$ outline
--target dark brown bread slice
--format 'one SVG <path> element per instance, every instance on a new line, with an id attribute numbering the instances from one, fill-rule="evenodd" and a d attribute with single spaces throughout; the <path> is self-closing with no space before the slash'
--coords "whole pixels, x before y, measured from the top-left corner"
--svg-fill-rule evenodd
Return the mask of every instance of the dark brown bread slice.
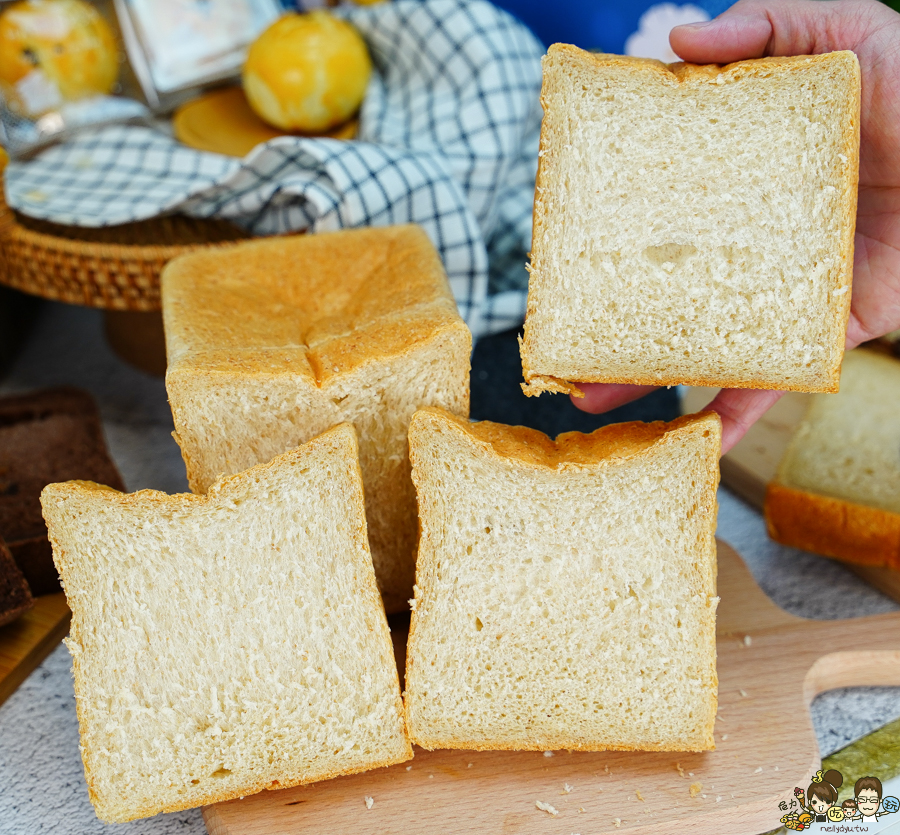
<path id="1" fill-rule="evenodd" d="M 22 573 L 16 564 L 5 542 L 0 538 L 0 627 L 11 622 L 33 606 L 33 599 L 28 585 Z"/>
<path id="2" fill-rule="evenodd" d="M 123 491 L 126 487 L 106 448 L 98 409 L 92 397 L 85 391 L 68 387 L 61 387 L 0 399 L 0 532 L 35 596 L 57 592 L 60 588 L 40 504 L 40 492 L 47 484 L 76 479 L 94 481 Z"/>

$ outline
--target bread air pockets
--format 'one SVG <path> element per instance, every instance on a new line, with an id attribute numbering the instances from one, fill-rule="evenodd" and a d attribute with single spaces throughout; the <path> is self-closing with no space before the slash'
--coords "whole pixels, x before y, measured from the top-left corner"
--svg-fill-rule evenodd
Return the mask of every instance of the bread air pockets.
<path id="1" fill-rule="evenodd" d="M 717 698 L 715 634 L 715 526 L 721 423 L 714 413 L 685 417 L 668 424 L 620 424 L 585 435 L 567 432 L 554 442 L 535 430 L 483 422 L 472 425 L 436 408 L 417 411 L 410 428 L 410 452 L 420 511 L 421 534 L 407 659 L 405 703 L 411 740 L 425 748 L 623 750 L 711 750 Z"/>
<path id="2" fill-rule="evenodd" d="M 858 176 L 860 68 L 853 52 L 744 61 L 723 67 L 690 65 L 588 53 L 568 45 L 553 45 L 544 59 L 543 118 L 535 199 L 531 271 L 522 353 L 526 395 L 555 390 L 582 395 L 575 382 L 716 386 L 807 391 L 837 391 L 850 305 Z"/>
<path id="3" fill-rule="evenodd" d="M 397 670 L 368 547 L 356 437 L 352 426 L 344 423 L 295 450 L 212 485 L 206 495 L 168 495 L 147 490 L 129 495 L 85 481 L 50 485 L 43 490 L 42 503 L 57 563 L 74 616 L 67 645 L 72 653 L 82 752 L 90 797 L 101 820 L 120 821 L 217 802 L 272 788 L 306 783 L 403 761 L 413 756 L 405 732 Z"/>

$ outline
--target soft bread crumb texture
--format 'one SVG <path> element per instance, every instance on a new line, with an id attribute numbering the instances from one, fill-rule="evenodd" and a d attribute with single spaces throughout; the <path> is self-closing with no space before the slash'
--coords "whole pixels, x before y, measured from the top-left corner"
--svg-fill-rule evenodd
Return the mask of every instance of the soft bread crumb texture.
<path id="1" fill-rule="evenodd" d="M 543 120 L 534 212 L 531 276 L 522 354 L 526 393 L 578 390 L 566 381 L 709 385 L 813 391 L 837 391 L 850 300 L 858 170 L 860 77 L 857 59 L 851 52 L 745 61 L 719 68 L 586 53 L 572 46 L 554 45 L 544 59 Z"/>
<path id="2" fill-rule="evenodd" d="M 765 512 L 770 534 L 778 541 L 818 553 L 855 562 L 900 568 L 900 379 L 900 361 L 865 349 L 858 349 L 845 354 L 840 393 L 814 396 L 804 419 L 797 428 L 781 462 L 774 482 L 767 490 Z"/>
<path id="3" fill-rule="evenodd" d="M 846 354 L 840 393 L 834 395 L 813 397 L 807 414 L 797 429 L 779 467 L 777 479 L 786 486 L 856 502 L 900 514 L 900 361 L 865 349 L 859 349 Z"/>
<path id="4" fill-rule="evenodd" d="M 471 425 L 437 408 L 417 411 L 410 428 L 410 446 L 421 524 L 415 603 L 408 646 L 405 702 L 411 741 L 427 748 L 569 750 L 707 750 L 714 747 L 712 734 L 717 701 L 715 630 L 715 526 L 721 423 L 714 413 L 682 418 L 670 424 L 620 424 L 585 435 L 568 432 L 554 441 L 533 430 L 484 422 Z"/>
<path id="5" fill-rule="evenodd" d="M 54 483 L 43 490 L 42 503 L 56 560 L 74 616 L 67 644 L 73 659 L 82 754 L 91 801 L 103 821 L 124 821 L 337 776 L 410 759 L 394 655 L 368 549 L 355 432 L 345 423 L 296 450 L 211 486 L 206 496 L 167 495 L 151 490 L 128 495 L 90 482 Z"/>
<path id="6" fill-rule="evenodd" d="M 169 264 L 161 280 L 169 367 L 165 379 L 191 490 L 203 493 L 220 474 L 234 474 L 292 448 L 343 421 L 352 422 L 358 431 L 371 549 L 380 589 L 388 612 L 405 609 L 413 586 L 417 521 L 414 491 L 410 480 L 407 441 L 408 424 L 417 407 L 435 405 L 468 416 L 471 335 L 458 313 L 440 259 L 424 232 L 414 225 L 280 238 L 186 256 Z"/>

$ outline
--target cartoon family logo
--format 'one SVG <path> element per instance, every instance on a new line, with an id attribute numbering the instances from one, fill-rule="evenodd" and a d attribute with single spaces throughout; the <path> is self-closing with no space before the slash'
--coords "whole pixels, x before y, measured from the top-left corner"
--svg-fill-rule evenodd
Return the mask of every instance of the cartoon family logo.
<path id="1" fill-rule="evenodd" d="M 840 771 L 834 770 L 823 771 L 819 769 L 805 793 L 802 788 L 794 788 L 794 798 L 790 802 L 782 801 L 779 805 L 779 811 L 784 812 L 781 821 L 787 829 L 797 831 L 809 829 L 814 822 L 827 823 L 837 823 L 843 821 L 852 821 L 856 823 L 874 823 L 888 814 L 896 813 L 900 808 L 900 799 L 891 796 L 883 797 L 883 785 L 877 777 L 867 776 L 858 779 L 854 785 L 854 796 L 838 805 L 838 790 L 843 784 L 843 777 Z"/>

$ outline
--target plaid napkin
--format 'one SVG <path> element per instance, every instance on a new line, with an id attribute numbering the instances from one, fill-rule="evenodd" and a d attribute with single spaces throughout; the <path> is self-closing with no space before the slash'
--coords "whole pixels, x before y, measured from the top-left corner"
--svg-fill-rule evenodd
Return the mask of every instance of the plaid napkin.
<path id="1" fill-rule="evenodd" d="M 512 327 L 523 320 L 527 279 L 524 265 L 531 234 L 531 215 L 541 113 L 539 102 L 541 45 L 523 25 L 485 0 L 396 0 L 392 3 L 338 10 L 358 27 L 369 45 L 375 68 L 360 116 L 358 142 L 282 137 L 258 146 L 243 161 L 187 148 L 164 134 L 146 127 L 115 126 L 94 130 L 49 149 L 30 162 L 10 162 L 4 174 L 8 204 L 30 216 L 65 224 L 88 226 L 114 225 L 171 212 L 230 219 L 259 235 L 298 230 L 321 231 L 412 222 L 422 225 L 442 256 L 461 313 L 476 336 Z"/>

